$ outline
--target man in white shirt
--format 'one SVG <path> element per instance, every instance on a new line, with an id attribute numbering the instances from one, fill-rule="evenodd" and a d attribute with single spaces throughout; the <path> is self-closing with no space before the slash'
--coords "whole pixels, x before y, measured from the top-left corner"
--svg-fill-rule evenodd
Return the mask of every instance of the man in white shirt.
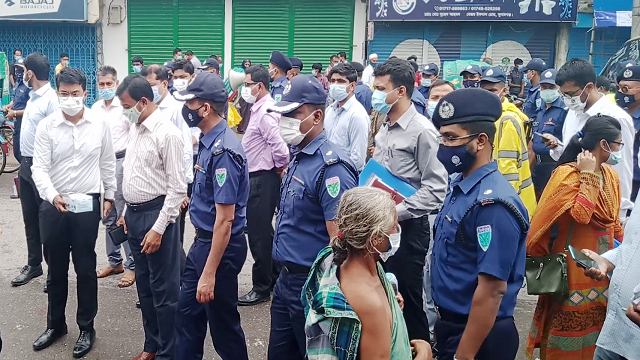
<path id="1" fill-rule="evenodd" d="M 124 109 L 123 113 L 134 124 L 131 129 L 128 149 L 123 166 L 123 195 L 126 203 L 125 216 L 118 219 L 118 225 L 124 225 L 136 265 L 136 286 L 142 312 L 145 340 L 143 351 L 134 359 L 155 360 L 175 359 L 175 320 L 180 287 L 180 258 L 183 251 L 179 238 L 179 226 L 175 223 L 186 195 L 185 171 L 182 159 L 184 146 L 180 130 L 165 118 L 153 100 L 153 91 L 148 81 L 139 75 L 129 75 L 119 86 L 116 93 Z"/>
<path id="2" fill-rule="evenodd" d="M 94 321 L 98 308 L 98 291 L 95 246 L 100 218 L 111 213 L 116 188 L 115 171 L 115 155 L 108 123 L 93 115 L 84 105 L 87 95 L 85 74 L 79 69 L 66 67 L 57 75 L 56 82 L 61 108 L 40 122 L 37 127 L 32 170 L 33 180 L 43 201 L 39 212 L 45 256 L 48 260 L 49 283 L 47 329 L 33 344 L 34 350 L 38 351 L 47 348 L 57 339 L 67 333 L 65 310 L 67 302 L 69 258 L 71 253 L 77 278 L 78 305 L 77 320 L 81 333 L 73 350 L 73 356 L 77 358 L 84 356 L 91 350 L 95 339 Z M 80 195 L 88 196 L 90 207 L 84 211 L 71 208 L 67 196 Z M 104 184 L 105 195 L 102 212 L 100 208 L 100 184 Z"/>
<path id="3" fill-rule="evenodd" d="M 32 178 L 31 169 L 33 162 L 35 137 L 38 124 L 43 119 L 58 110 L 58 96 L 49 83 L 50 64 L 47 57 L 39 53 L 35 53 L 28 55 L 24 62 L 25 69 L 23 79 L 32 90 L 23 115 L 20 134 L 21 165 L 19 173 L 20 198 L 26 234 L 28 254 L 28 263 L 22 269 L 20 274 L 10 282 L 15 286 L 26 285 L 30 280 L 43 274 L 41 264 L 43 259 L 41 237 L 39 225 L 39 207 L 42 202 Z M 45 293 L 48 288 L 45 282 Z"/>
<path id="4" fill-rule="evenodd" d="M 94 104 L 91 109 L 95 117 L 107 123 L 111 132 L 116 161 L 116 177 L 117 189 L 115 193 L 115 207 L 103 221 L 106 228 L 105 242 L 109 265 L 97 271 L 99 279 L 110 275 L 124 273 L 118 284 L 120 288 L 131 286 L 135 281 L 135 262 L 127 241 L 122 244 L 126 257 L 123 264 L 120 245 L 116 245 L 112 240 L 109 233 L 117 228 L 116 221 L 123 213 L 125 205 L 122 189 L 123 170 L 122 166 L 126 152 L 130 128 L 130 122 L 122 113 L 123 109 L 119 100 L 115 95 L 118 84 L 117 71 L 113 67 L 106 65 L 100 68 L 97 73 L 99 94 L 101 99 Z"/>
<path id="5" fill-rule="evenodd" d="M 327 107 L 324 124 L 328 139 L 340 147 L 349 157 L 356 169 L 361 172 L 364 167 L 366 156 L 370 123 L 367 111 L 354 95 L 357 78 L 357 70 L 350 64 L 341 63 L 332 68 L 329 74 L 330 87 L 329 94 L 335 101 Z"/>
<path id="6" fill-rule="evenodd" d="M 374 77 L 373 75 L 374 69 L 378 64 L 378 55 L 374 53 L 369 55 L 369 63 L 365 68 L 363 72 L 362 78 L 362 82 L 366 85 L 371 88 L 373 87 Z"/>
<path id="7" fill-rule="evenodd" d="M 163 119 L 170 121 L 181 131 L 183 142 L 183 154 L 185 186 L 185 195 L 187 189 L 186 186 L 192 183 L 194 177 L 193 170 L 193 151 L 191 131 L 185 122 L 182 113 L 183 103 L 175 99 L 170 93 L 168 89 L 169 78 L 166 69 L 162 66 L 154 64 L 142 69 L 141 75 L 146 79 L 152 87 L 154 97 L 153 101 L 157 105 Z M 181 260 L 181 268 L 183 269 L 186 262 L 186 254 L 183 248 Z M 182 208 L 188 207 L 188 198 L 185 196 L 183 203 Z M 184 230 L 180 229 L 182 235 Z M 184 225 L 184 220 L 180 222 Z M 181 239 L 183 242 L 183 235 Z"/>
<path id="8" fill-rule="evenodd" d="M 631 116 L 596 90 L 596 75 L 593 65 L 583 59 L 572 59 L 560 68 L 556 77 L 556 83 L 560 88 L 565 104 L 569 109 L 564 124 L 562 133 L 563 137 L 562 145 L 552 134 L 545 134 L 544 139 L 546 144 L 551 148 L 550 155 L 554 160 L 558 160 L 564 151 L 564 147 L 577 132 L 581 130 L 588 119 L 598 114 L 611 116 L 619 121 L 622 129 L 622 141 L 625 145 L 622 149 L 622 161 L 613 167 L 618 173 L 620 180 L 622 198 L 620 216 L 623 221 L 626 217 L 628 210 L 633 209 L 633 203 L 631 199 L 633 172 L 633 144 L 635 132 Z"/>

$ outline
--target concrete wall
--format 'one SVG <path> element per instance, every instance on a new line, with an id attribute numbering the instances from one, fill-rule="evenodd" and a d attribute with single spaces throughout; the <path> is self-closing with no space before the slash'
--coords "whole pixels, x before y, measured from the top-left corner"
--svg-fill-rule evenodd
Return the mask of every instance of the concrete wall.
<path id="1" fill-rule="evenodd" d="M 366 57 L 365 50 L 366 35 L 367 19 L 366 15 L 367 9 L 367 3 L 359 0 L 355 0 L 354 22 L 353 41 L 352 61 L 364 63 L 363 62 Z"/>
<path id="2" fill-rule="evenodd" d="M 130 61 L 128 51 L 128 30 L 127 19 L 126 0 L 104 1 L 104 7 L 101 15 L 101 19 L 103 34 L 103 44 L 104 64 L 112 66 L 116 68 L 120 80 L 124 79 L 128 74 Z M 109 13 L 109 5 L 114 6 L 121 5 L 121 19 L 113 18 Z"/>

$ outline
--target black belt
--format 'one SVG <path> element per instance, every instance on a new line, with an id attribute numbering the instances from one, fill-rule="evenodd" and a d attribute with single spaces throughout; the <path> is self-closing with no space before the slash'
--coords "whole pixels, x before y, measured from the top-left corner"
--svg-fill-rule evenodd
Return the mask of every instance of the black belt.
<path id="1" fill-rule="evenodd" d="M 127 203 L 127 211 L 138 212 L 142 212 L 152 210 L 163 205 L 166 196 L 162 195 L 152 200 L 142 203 L 136 204 Z"/>
<path id="2" fill-rule="evenodd" d="M 213 232 L 197 228 L 196 229 L 196 238 L 207 239 L 212 239 L 213 237 Z"/>
<path id="3" fill-rule="evenodd" d="M 282 269 L 288 273 L 293 274 L 309 274 L 309 273 L 311 269 L 312 268 L 301 265 L 287 262 L 282 264 Z"/>
<path id="4" fill-rule="evenodd" d="M 436 305 L 437 310 L 438 314 L 438 318 L 442 321 L 447 322 L 459 324 L 467 324 L 469 315 L 461 314 L 447 310 Z M 508 318 L 510 317 L 496 317 L 496 321 Z"/>
<path id="5" fill-rule="evenodd" d="M 249 177 L 251 178 L 265 175 L 276 172 L 275 169 L 270 169 L 272 170 L 260 170 L 252 172 L 249 173 Z"/>
<path id="6" fill-rule="evenodd" d="M 536 154 L 536 161 L 539 163 L 553 163 L 557 162 L 549 155 L 545 154 L 540 155 Z"/>
<path id="7" fill-rule="evenodd" d="M 115 154 L 116 160 L 118 160 L 124 158 L 126 154 L 126 150 L 124 151 L 122 151 Z"/>

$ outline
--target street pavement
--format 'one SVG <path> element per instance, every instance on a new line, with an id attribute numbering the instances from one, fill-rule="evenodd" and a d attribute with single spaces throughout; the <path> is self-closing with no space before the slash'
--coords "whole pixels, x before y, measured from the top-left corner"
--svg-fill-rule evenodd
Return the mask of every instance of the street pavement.
<path id="1" fill-rule="evenodd" d="M 42 360 L 53 360 L 72 359 L 72 351 L 79 332 L 75 323 L 76 303 L 76 282 L 72 264 L 69 271 L 70 280 L 67 319 L 69 333 L 49 348 L 35 354 L 31 344 L 46 329 L 47 296 L 43 291 L 45 276 L 41 276 L 27 285 L 16 288 L 10 285 L 11 279 L 17 275 L 26 261 L 27 254 L 24 230 L 19 200 L 10 200 L 14 174 L 1 174 L 0 179 L 0 223 L 4 230 L 0 238 L 0 328 L 2 335 L 3 347 L 0 359 L 9 360 L 35 359 Z M 137 298 L 135 286 L 120 290 L 117 285 L 119 275 L 99 280 L 99 310 L 95 322 L 97 337 L 93 350 L 84 359 L 99 360 L 131 359 L 142 350 L 144 338 L 140 311 L 134 306 Z M 266 360 L 270 325 L 269 302 L 256 306 L 239 308 L 251 360 Z M 535 298 L 523 292 L 519 298 L 515 316 L 520 336 L 520 350 L 517 360 L 525 360 L 524 347 L 535 305 Z M 251 289 L 251 255 L 249 254 L 239 278 L 239 296 L 244 294 Z M 98 267 L 107 266 L 105 251 L 105 232 L 102 224 L 96 244 Z M 220 359 L 215 352 L 210 336 L 207 336 L 204 359 Z M 185 235 L 185 250 L 190 246 L 195 232 L 189 221 L 188 226 Z"/>

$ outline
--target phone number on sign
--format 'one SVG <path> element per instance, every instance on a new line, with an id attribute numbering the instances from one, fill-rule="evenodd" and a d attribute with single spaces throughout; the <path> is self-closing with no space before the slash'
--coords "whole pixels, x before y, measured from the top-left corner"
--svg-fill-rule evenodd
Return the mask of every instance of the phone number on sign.
<path id="1" fill-rule="evenodd" d="M 501 9 L 500 7 L 490 6 L 471 6 L 473 7 L 467 6 L 434 6 L 434 10 L 439 12 L 446 11 L 471 11 L 469 10 L 478 11 L 500 11 Z"/>

